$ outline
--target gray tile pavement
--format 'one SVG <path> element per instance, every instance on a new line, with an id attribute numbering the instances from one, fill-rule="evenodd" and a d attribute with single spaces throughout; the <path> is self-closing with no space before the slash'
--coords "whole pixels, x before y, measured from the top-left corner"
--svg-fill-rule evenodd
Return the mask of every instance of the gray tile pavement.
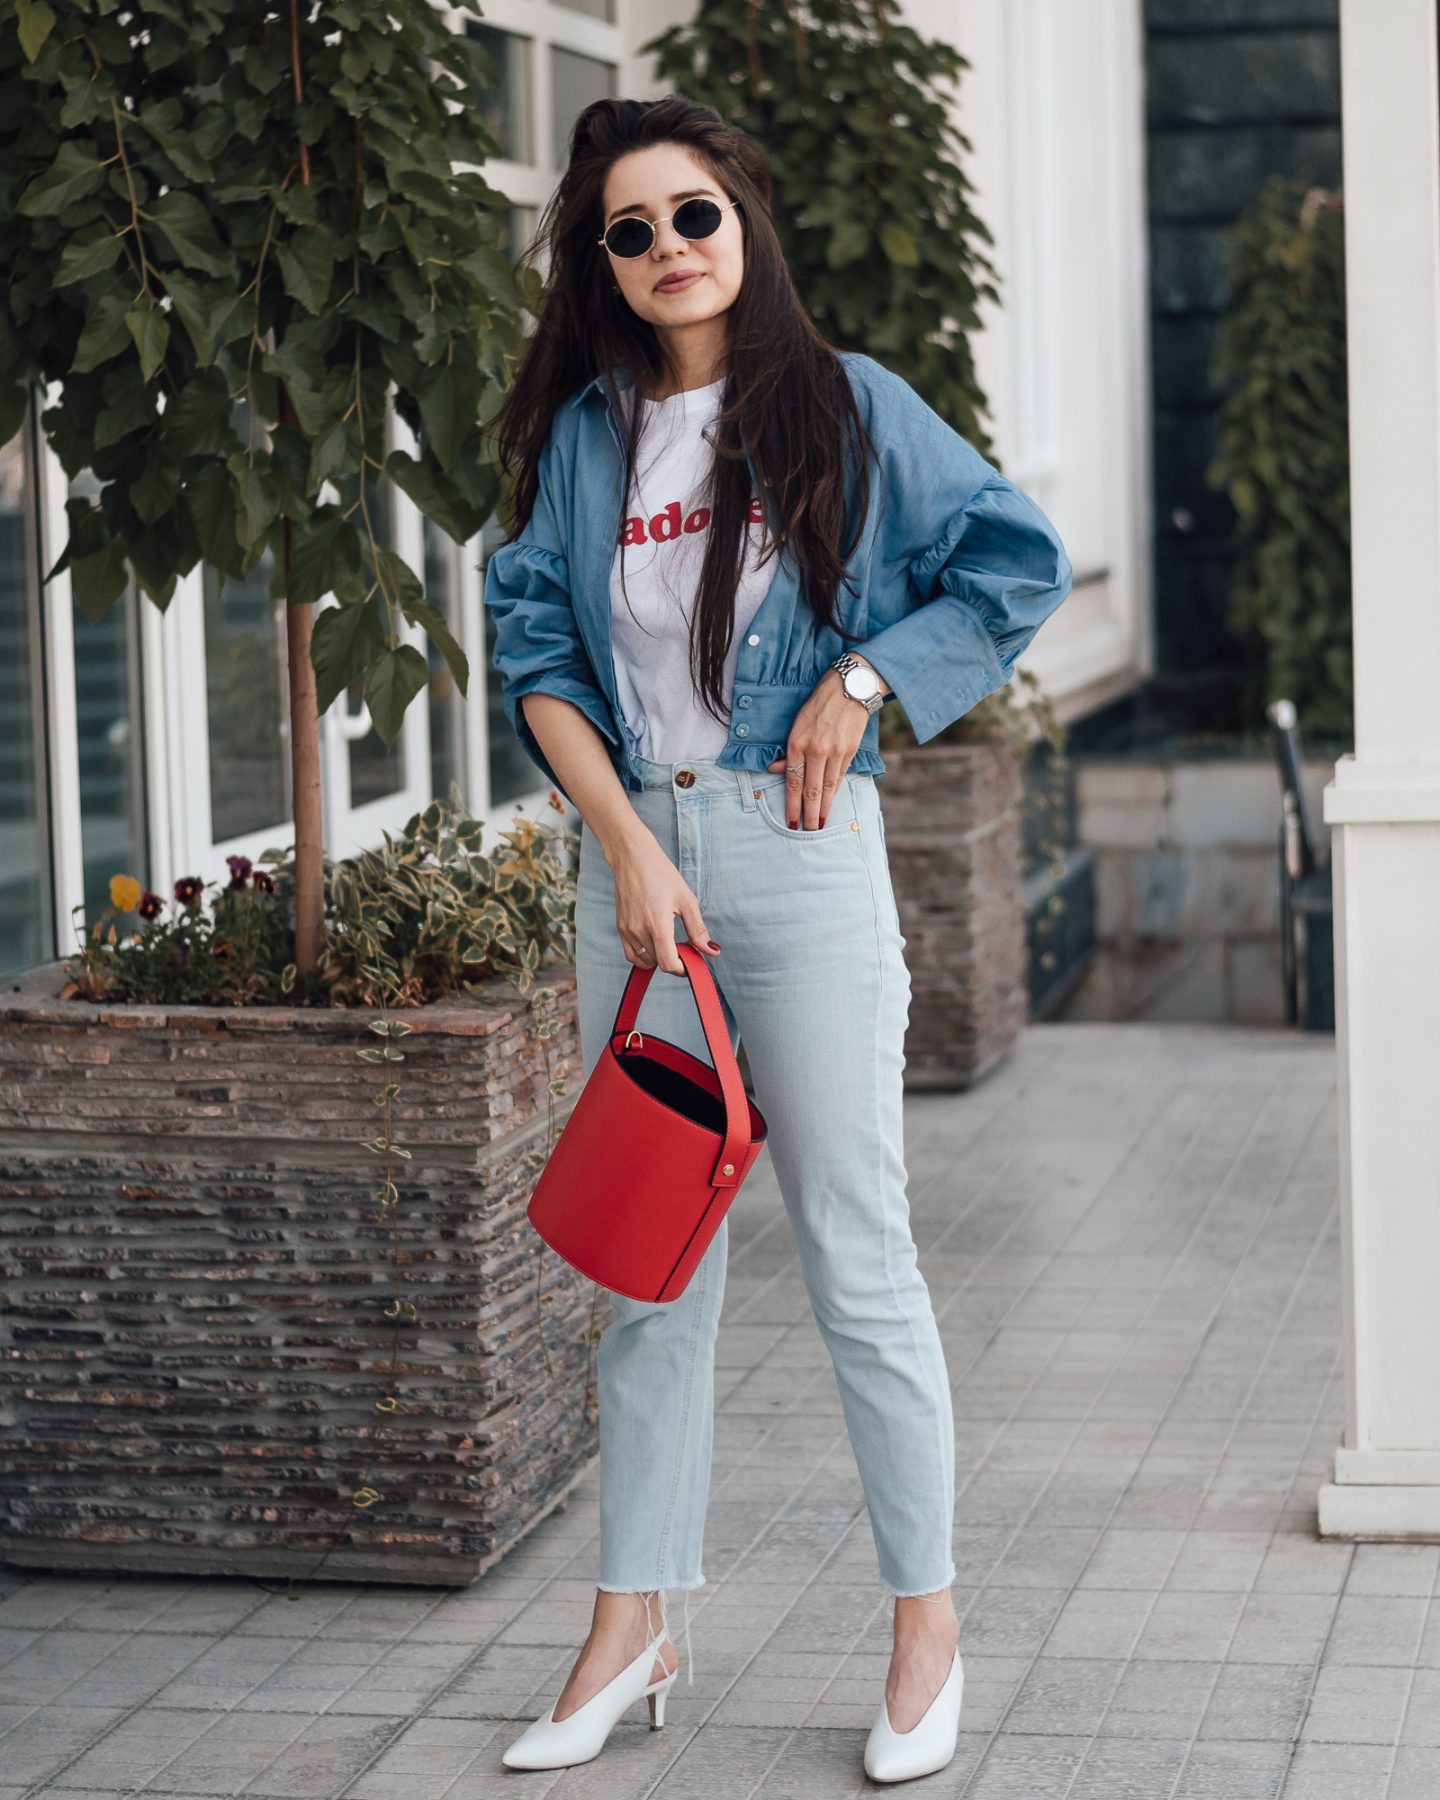
<path id="1" fill-rule="evenodd" d="M 1339 1429 L 1341 1403 L 1334 1046 L 1327 1038 L 1227 1027 L 1032 1025 L 1012 1059 L 970 1095 L 913 1097 L 906 1103 L 912 1218 L 954 1379 L 959 1487 L 954 1541 L 966 1682 L 960 1749 L 949 1769 L 911 1789 L 937 1800 L 1433 1800 L 1440 1791 L 1440 1546 L 1324 1544 L 1315 1537 L 1315 1497 Z M 0 1800 L 253 1795 L 266 1800 L 482 1800 L 506 1794 L 612 1800 L 838 1800 L 867 1792 L 859 1757 L 887 1668 L 888 1615 L 834 1386 L 767 1163 L 738 1201 L 717 1376 L 717 1429 L 704 1590 L 692 1597 L 696 1681 L 676 1687 L 663 1734 L 627 1718 L 596 1762 L 569 1773 L 507 1774 L 499 1750 L 557 1691 L 589 1620 L 596 1555 L 595 1477 L 498 1568 L 463 1592 L 316 1583 L 292 1599 L 249 1581 L 0 1575 Z"/>

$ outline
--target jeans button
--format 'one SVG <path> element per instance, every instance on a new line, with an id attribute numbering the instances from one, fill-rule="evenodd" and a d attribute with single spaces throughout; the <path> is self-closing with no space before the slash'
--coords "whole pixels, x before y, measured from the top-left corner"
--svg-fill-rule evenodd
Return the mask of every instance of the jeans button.
<path id="1" fill-rule="evenodd" d="M 676 772 L 675 781 L 677 786 L 687 789 L 693 785 L 696 778 L 694 772 L 688 769 L 682 769 Z"/>

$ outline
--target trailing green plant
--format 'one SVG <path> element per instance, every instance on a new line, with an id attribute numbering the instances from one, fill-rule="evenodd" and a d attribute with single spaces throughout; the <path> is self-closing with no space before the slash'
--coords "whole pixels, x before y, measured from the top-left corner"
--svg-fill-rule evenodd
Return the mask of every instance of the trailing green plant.
<path id="1" fill-rule="evenodd" d="M 92 619 L 116 602 L 130 579 L 162 609 L 202 558 L 224 578 L 242 577 L 273 556 L 272 594 L 287 601 L 296 866 L 295 961 L 302 974 L 318 965 L 322 894 L 318 714 L 358 681 L 378 733 L 391 744 L 429 672 L 406 627 L 429 634 L 463 693 L 469 681 L 464 653 L 376 516 L 392 485 L 462 544 L 493 512 L 500 484 L 479 420 L 498 404 L 542 284 L 535 270 L 516 271 L 502 250 L 509 200 L 478 171 L 497 152 L 476 93 L 499 79 L 491 58 L 428 0 L 259 0 L 242 8 L 218 0 L 17 0 L 0 23 L 0 260 L 8 274 L 0 306 L 0 442 L 19 429 L 32 384 L 48 397 L 40 423 L 68 476 L 92 469 L 100 494 L 68 498 L 69 539 L 51 574 L 68 569 L 76 600 Z M 390 445 L 390 408 L 414 435 L 414 449 Z"/>
<path id="2" fill-rule="evenodd" d="M 1229 293 L 1212 358 L 1211 381 L 1221 396 L 1217 452 L 1207 471 L 1208 482 L 1227 493 L 1237 513 L 1239 546 L 1229 581 L 1229 620 L 1235 630 L 1259 640 L 1265 659 L 1263 703 L 1282 697 L 1293 700 L 1308 733 L 1349 741 L 1353 728 L 1346 321 L 1343 208 L 1340 194 L 1275 177 L 1232 231 Z"/>

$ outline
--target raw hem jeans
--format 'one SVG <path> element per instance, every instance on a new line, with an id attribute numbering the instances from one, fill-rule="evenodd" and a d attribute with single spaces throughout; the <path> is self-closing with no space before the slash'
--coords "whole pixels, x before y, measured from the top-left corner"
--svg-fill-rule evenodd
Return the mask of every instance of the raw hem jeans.
<path id="1" fill-rule="evenodd" d="M 903 1147 L 902 1076 L 910 991 L 874 776 L 850 772 L 841 780 L 823 830 L 788 829 L 783 774 L 729 769 L 704 758 L 669 764 L 635 760 L 644 784 L 630 801 L 693 890 L 721 954 L 707 954 L 735 1047 L 743 1039 L 780 1191 L 796 1238 L 806 1291 L 832 1362 L 870 1518 L 881 1582 L 892 1596 L 932 1593 L 953 1583 L 954 1442 L 950 1387 L 938 1332 L 910 1230 Z M 641 1303 L 618 1295 L 597 1349 L 601 1474 L 599 1587 L 624 1592 L 702 1587 L 702 1538 L 711 1475 L 714 1349 L 725 1284 L 727 1232 L 722 1224 L 682 1297 L 668 1304 Z M 591 832 L 582 828 L 576 911 L 578 1001 L 585 1075 L 604 1051 L 630 970 L 617 932 L 613 874 Z M 640 1008 L 639 1027 L 710 1060 L 688 981 L 657 968 Z"/>

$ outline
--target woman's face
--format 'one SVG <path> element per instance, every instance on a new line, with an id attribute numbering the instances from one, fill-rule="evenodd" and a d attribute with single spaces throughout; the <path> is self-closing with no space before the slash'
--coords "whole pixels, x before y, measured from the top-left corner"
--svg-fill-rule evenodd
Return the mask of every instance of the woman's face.
<path id="1" fill-rule="evenodd" d="M 682 145 L 661 143 L 624 155 L 611 166 L 605 183 L 603 229 L 625 213 L 639 213 L 658 228 L 650 250 L 635 258 L 614 257 L 603 244 L 596 248 L 632 311 L 661 330 L 699 325 L 725 312 L 734 302 L 743 279 L 744 245 L 739 215 L 719 183 Z M 690 241 L 677 232 L 669 217 L 689 196 L 706 195 L 724 208 L 718 229 L 708 237 Z M 680 275 L 694 277 L 671 290 L 659 284 Z"/>

